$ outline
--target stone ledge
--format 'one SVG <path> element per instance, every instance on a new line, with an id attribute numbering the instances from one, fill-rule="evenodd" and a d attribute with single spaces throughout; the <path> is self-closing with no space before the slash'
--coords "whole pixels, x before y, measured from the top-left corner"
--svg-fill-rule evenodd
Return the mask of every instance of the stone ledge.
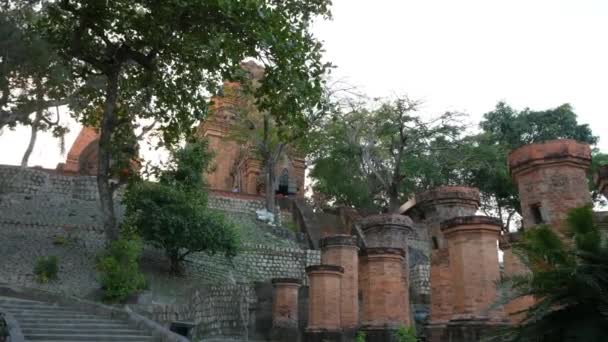
<path id="1" fill-rule="evenodd" d="M 502 226 L 502 222 L 498 219 L 493 217 L 483 216 L 476 216 L 466 216 L 453 218 L 442 222 L 441 221 L 440 228 L 443 231 L 456 227 L 465 226 L 479 225 L 490 226 L 496 226 L 500 229 Z"/>
<path id="2" fill-rule="evenodd" d="M 591 150 L 588 144 L 581 143 L 570 139 L 561 139 L 559 140 L 553 140 L 540 143 L 525 145 L 514 150 L 509 153 L 508 158 L 509 171 L 514 176 L 530 168 L 540 166 L 563 163 L 582 168 L 588 168 L 591 163 Z"/>
<path id="3" fill-rule="evenodd" d="M 459 186 L 443 186 L 420 193 L 415 195 L 416 205 L 436 205 L 436 202 L 459 202 L 470 203 L 478 206 L 480 203 L 480 193 L 478 189 L 473 187 Z"/>
<path id="4" fill-rule="evenodd" d="M 313 272 L 331 272 L 342 273 L 344 272 L 344 268 L 342 266 L 334 265 L 310 265 L 305 268 L 306 272 L 306 273 Z"/>
<path id="5" fill-rule="evenodd" d="M 401 248 L 376 247 L 372 247 L 361 251 L 360 255 L 362 256 L 379 255 L 397 255 L 403 257 L 405 257 L 405 250 Z"/>
<path id="6" fill-rule="evenodd" d="M 359 220 L 358 222 L 360 226 L 363 231 L 371 229 L 380 226 L 402 226 L 413 230 L 413 222 L 408 216 L 396 214 L 377 214 L 373 215 L 367 216 Z"/>
<path id="7" fill-rule="evenodd" d="M 271 281 L 272 284 L 295 284 L 300 285 L 302 284 L 302 280 L 298 278 L 272 278 Z"/>
<path id="8" fill-rule="evenodd" d="M 357 237 L 349 235 L 344 235 L 334 235 L 325 237 L 320 239 L 319 244 L 320 248 L 323 248 L 333 246 L 358 246 L 357 241 Z"/>

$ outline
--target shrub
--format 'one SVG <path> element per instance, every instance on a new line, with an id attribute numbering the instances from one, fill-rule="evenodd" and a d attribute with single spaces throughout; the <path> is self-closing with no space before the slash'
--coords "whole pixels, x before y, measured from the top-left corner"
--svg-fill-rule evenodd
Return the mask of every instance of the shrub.
<path id="1" fill-rule="evenodd" d="M 235 256 L 240 241 L 235 227 L 227 222 L 221 214 L 207 208 L 207 195 L 202 175 L 207 168 L 210 157 L 206 149 L 206 143 L 200 141 L 191 143 L 182 149 L 174 151 L 169 168 L 165 170 L 157 170 L 156 175 L 160 182 L 141 181 L 130 184 L 125 194 L 123 202 L 127 208 L 123 230 L 134 232 L 146 242 L 157 248 L 163 249 L 171 264 L 171 273 L 178 274 L 181 270 L 181 263 L 187 255 L 193 252 L 206 252 L 210 254 L 221 252 L 228 256 Z"/>
<path id="2" fill-rule="evenodd" d="M 41 283 L 46 283 L 52 280 L 57 279 L 58 269 L 59 269 L 58 264 L 58 258 L 55 256 L 50 256 L 46 257 L 41 257 L 37 259 L 34 269 L 34 273 L 37 277 L 37 281 Z"/>
<path id="3" fill-rule="evenodd" d="M 355 342 L 365 342 L 366 340 L 366 333 L 362 331 L 358 331 L 355 337 Z"/>
<path id="4" fill-rule="evenodd" d="M 418 341 L 416 336 L 415 331 L 412 327 L 407 327 L 403 326 L 398 329 L 396 333 L 397 341 L 402 342 L 416 342 Z"/>
<path id="5" fill-rule="evenodd" d="M 123 239 L 113 242 L 99 260 L 97 266 L 100 276 L 100 280 L 102 287 L 105 300 L 113 302 L 125 300 L 129 296 L 145 288 L 145 279 L 139 268 L 138 260 L 141 253 L 142 245 L 138 240 L 130 240 Z"/>

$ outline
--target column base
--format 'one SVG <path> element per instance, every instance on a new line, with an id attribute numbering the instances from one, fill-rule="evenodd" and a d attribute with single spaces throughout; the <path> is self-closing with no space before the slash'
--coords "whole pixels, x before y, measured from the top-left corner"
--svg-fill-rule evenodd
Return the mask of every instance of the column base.
<path id="1" fill-rule="evenodd" d="M 458 319 L 451 319 L 446 326 L 447 340 L 444 341 L 457 342 L 475 342 L 480 341 L 499 330 L 508 326 L 508 324 L 500 322 L 491 321 L 487 318 L 462 318 Z"/>
<path id="2" fill-rule="evenodd" d="M 367 342 L 399 342 L 396 334 L 399 328 L 400 327 L 394 326 L 390 326 L 362 326 L 360 330 L 364 332 L 366 337 L 365 340 Z"/>
<path id="3" fill-rule="evenodd" d="M 296 342 L 300 342 L 301 338 L 300 332 L 297 326 L 295 327 L 273 327 L 270 334 L 271 341 L 278 341 L 276 342 L 283 341 Z"/>
<path id="4" fill-rule="evenodd" d="M 435 322 L 428 324 L 425 328 L 428 342 L 443 342 L 448 341 L 447 326 L 447 322 Z"/>
<path id="5" fill-rule="evenodd" d="M 347 342 L 347 341 L 342 330 L 337 330 L 315 329 L 306 329 L 304 335 L 304 342 Z"/>

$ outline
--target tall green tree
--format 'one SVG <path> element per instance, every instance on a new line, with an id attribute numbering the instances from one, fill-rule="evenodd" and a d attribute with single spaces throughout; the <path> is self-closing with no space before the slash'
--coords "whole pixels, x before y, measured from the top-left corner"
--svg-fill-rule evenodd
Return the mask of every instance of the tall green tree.
<path id="1" fill-rule="evenodd" d="M 518 111 L 503 102 L 499 102 L 493 111 L 484 114 L 483 119 L 480 123 L 481 133 L 475 136 L 468 137 L 460 153 L 468 162 L 463 164 L 461 172 L 465 176 L 466 182 L 480 189 L 482 196 L 482 208 L 487 211 L 499 216 L 503 219 L 504 230 L 509 230 L 513 218 L 520 212 L 518 192 L 508 170 L 507 156 L 509 152 L 523 145 L 556 139 L 572 139 L 592 145 L 597 143 L 598 137 L 594 136 L 589 125 L 578 123 L 577 116 L 570 105 L 565 104 L 556 108 L 539 111 L 535 111 L 528 109 Z M 600 160 L 600 154 L 595 150 L 596 159 Z"/>
<path id="2" fill-rule="evenodd" d="M 19 125 L 25 125 L 30 126 L 31 132 L 30 141 L 25 151 L 21 162 L 21 166 L 27 166 L 29 158 L 34 148 L 39 131 L 51 131 L 54 137 L 60 138 L 63 151 L 63 137 L 67 131 L 67 127 L 61 125 L 59 107 L 68 104 L 71 84 L 67 67 L 43 37 L 33 29 L 32 24 L 40 14 L 34 10 L 34 2 L 14 2 L 8 1 L 0 6 L 0 129 L 7 127 L 11 129 Z"/>
<path id="3" fill-rule="evenodd" d="M 144 119 L 158 120 L 164 145 L 176 144 L 183 132 L 189 131 L 194 122 L 205 117 L 209 93 L 215 93 L 217 86 L 236 69 L 244 58 L 253 57 L 265 65 L 265 78 L 255 94 L 261 109 L 270 110 L 278 122 L 300 122 L 300 109 L 314 99 L 322 87 L 322 76 L 328 66 L 321 61 L 322 46 L 310 32 L 311 21 L 317 16 L 329 16 L 330 0 L 274 0 L 228 1 L 168 0 L 164 1 L 130 0 L 100 1 L 96 0 L 59 0 L 45 3 L 42 10 L 45 15 L 38 25 L 45 36 L 69 63 L 79 86 L 80 103 L 78 112 L 84 123 L 101 108 L 102 112 L 98 120 L 100 132 L 97 176 L 104 226 L 108 240 L 115 240 L 118 236 L 112 195 L 118 184 L 111 183 L 111 145 L 118 127 Z M 102 86 L 92 87 L 91 82 Z"/>
<path id="4" fill-rule="evenodd" d="M 559 236 L 549 227 L 545 226 L 529 230 L 524 233 L 522 241 L 515 245 L 515 251 L 530 270 L 529 274 L 516 276 L 506 281 L 513 286 L 515 296 L 534 296 L 536 300 L 535 304 L 525 311 L 525 319 L 517 326 L 504 332 L 502 336 L 508 341 L 560 342 L 573 341 L 608 341 L 608 241 L 597 225 L 591 206 L 571 210 L 567 219 L 568 230 L 564 236 Z"/>
<path id="5" fill-rule="evenodd" d="M 419 103 L 405 97 L 383 100 L 371 107 L 357 104 L 351 109 L 326 120 L 315 134 L 317 142 L 314 146 L 312 176 L 315 181 L 313 189 L 325 195 L 331 201 L 362 208 L 381 209 L 396 212 L 404 201 L 417 191 L 442 184 L 449 184 L 457 175 L 453 173 L 451 165 L 457 162 L 457 157 L 453 152 L 458 142 L 463 129 L 460 119 L 460 114 L 448 112 L 431 119 L 424 119 L 418 112 Z"/>

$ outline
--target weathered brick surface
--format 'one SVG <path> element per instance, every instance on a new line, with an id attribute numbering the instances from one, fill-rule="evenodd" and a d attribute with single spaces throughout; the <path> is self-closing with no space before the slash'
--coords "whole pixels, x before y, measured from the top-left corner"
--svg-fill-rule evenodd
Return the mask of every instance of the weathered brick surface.
<path id="1" fill-rule="evenodd" d="M 369 248 L 361 252 L 360 261 L 360 285 L 362 297 L 361 318 L 361 323 L 364 328 L 392 328 L 410 325 L 409 304 L 409 297 L 407 289 L 403 283 L 403 265 L 405 253 L 401 248 Z"/>
<path id="2" fill-rule="evenodd" d="M 321 264 L 338 265 L 343 267 L 344 271 L 341 282 L 340 304 L 341 306 L 341 324 L 344 329 L 355 329 L 359 323 L 358 274 L 359 263 L 358 254 L 358 248 L 354 237 L 346 235 L 339 235 L 337 236 L 327 237 L 321 240 L 320 245 L 322 246 L 321 259 Z"/>
<path id="3" fill-rule="evenodd" d="M 478 209 L 480 202 L 479 189 L 461 186 L 444 186 L 417 194 L 411 206 L 404 213 L 410 216 L 418 227 L 427 234 L 426 247 L 429 251 L 430 257 L 425 266 L 430 267 L 428 283 L 430 283 L 430 289 L 426 292 L 422 289 L 412 293 L 415 302 L 424 303 L 429 303 L 428 292 L 430 292 L 430 315 L 429 320 L 430 324 L 443 324 L 450 319 L 452 311 L 452 285 L 449 264 L 449 253 L 447 249 L 447 244 L 440 229 L 441 222 L 455 217 L 473 215 Z"/>
<path id="4" fill-rule="evenodd" d="M 578 207 L 591 203 L 586 173 L 591 163 L 591 154 L 589 146 L 572 140 L 554 140 L 549 142 L 527 145 L 519 148 L 509 153 L 509 168 L 518 189 L 522 211 L 524 227 L 532 227 L 538 223 L 537 212 L 539 210 L 543 223 L 551 224 L 555 229 L 559 229 L 569 210 Z"/>
<path id="5" fill-rule="evenodd" d="M 306 268 L 310 283 L 309 294 L 309 310 L 307 332 L 321 331 L 339 331 L 341 328 L 341 281 L 344 270 L 341 266 L 335 265 L 313 265 Z"/>
<path id="6" fill-rule="evenodd" d="M 272 316 L 273 328 L 298 328 L 298 293 L 301 283 L 301 279 L 289 278 L 273 278 L 272 283 L 275 289 L 273 300 Z"/>
<path id="7" fill-rule="evenodd" d="M 500 279 L 497 244 L 502 225 L 499 220 L 483 216 L 467 216 L 452 219 L 444 222 L 441 227 L 448 244 L 451 279 L 453 286 L 453 305 L 452 320 L 467 319 L 490 318 L 499 317 L 489 310 L 490 306 L 497 298 L 496 282 Z"/>
<path id="8" fill-rule="evenodd" d="M 403 292 L 409 293 L 409 276 L 410 272 L 408 258 L 410 247 L 414 249 L 420 248 L 421 235 L 414 229 L 414 225 L 412 221 L 408 216 L 393 214 L 382 214 L 380 215 L 373 215 L 362 218 L 359 223 L 365 237 L 368 248 L 382 247 L 387 248 L 398 248 L 404 251 L 405 257 L 402 262 L 402 270 L 400 273 L 402 277 L 401 283 L 403 287 Z M 409 305 L 405 305 L 402 310 L 408 315 L 409 322 Z M 428 246 L 428 242 L 424 240 L 423 245 Z M 405 303 L 409 303 L 409 294 L 408 299 Z"/>
<path id="9" fill-rule="evenodd" d="M 517 255 L 513 251 L 513 245 L 518 242 L 520 233 L 513 232 L 501 237 L 499 247 L 503 252 L 503 256 L 504 274 L 508 276 L 518 275 L 522 275 L 530 272 Z M 511 322 L 515 324 L 521 321 L 525 317 L 525 313 L 521 312 L 534 304 L 534 298 L 531 296 L 523 296 L 515 299 L 505 304 L 504 309 L 506 316 Z"/>

